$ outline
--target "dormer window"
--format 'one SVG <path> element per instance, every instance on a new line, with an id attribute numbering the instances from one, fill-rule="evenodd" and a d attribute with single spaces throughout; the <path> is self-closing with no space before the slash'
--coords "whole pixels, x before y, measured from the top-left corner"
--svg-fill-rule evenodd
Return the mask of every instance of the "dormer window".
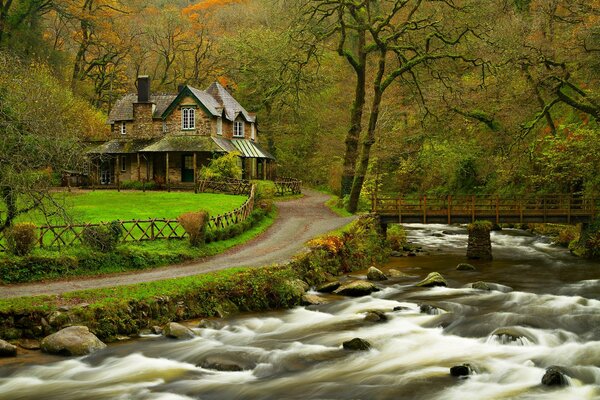
<path id="1" fill-rule="evenodd" d="M 233 126 L 234 130 L 233 133 L 233 137 L 244 137 L 244 125 L 243 121 L 237 120 L 235 120 Z"/>
<path id="2" fill-rule="evenodd" d="M 120 127 L 120 134 L 122 135 L 126 135 L 127 131 L 126 133 L 126 124 L 125 122 L 121 122 Z"/>
<path id="3" fill-rule="evenodd" d="M 182 123 L 182 129 L 184 130 L 188 130 L 195 129 L 195 108 L 191 107 L 186 107 L 181 109 Z"/>
<path id="4" fill-rule="evenodd" d="M 217 135 L 222 135 L 222 128 L 223 126 L 222 119 L 223 118 L 219 117 L 217 119 Z"/>

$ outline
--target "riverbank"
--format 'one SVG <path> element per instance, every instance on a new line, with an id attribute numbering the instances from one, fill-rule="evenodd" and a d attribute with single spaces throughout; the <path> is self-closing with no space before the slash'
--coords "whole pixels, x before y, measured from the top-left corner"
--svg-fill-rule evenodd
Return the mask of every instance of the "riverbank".
<path id="1" fill-rule="evenodd" d="M 0 338 L 17 342 L 21 339 L 39 339 L 70 325 L 85 325 L 103 341 L 111 342 L 122 336 L 137 336 L 142 330 L 171 321 L 180 321 L 203 317 L 224 316 L 236 311 L 262 311 L 292 307 L 301 304 L 304 291 L 308 286 L 324 282 L 333 276 L 361 269 L 383 262 L 388 253 L 387 245 L 378 234 L 376 222 L 373 218 L 363 217 L 335 236 L 326 236 L 311 242 L 309 251 L 298 256 L 287 264 L 256 268 L 233 268 L 221 271 L 175 279 L 171 279 L 105 288 L 70 292 L 57 295 L 7 299 L 0 301 Z"/>

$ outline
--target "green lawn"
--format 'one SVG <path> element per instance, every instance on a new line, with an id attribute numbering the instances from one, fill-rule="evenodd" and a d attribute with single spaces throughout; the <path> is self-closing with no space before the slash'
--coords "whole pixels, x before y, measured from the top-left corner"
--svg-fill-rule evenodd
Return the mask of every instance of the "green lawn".
<path id="1" fill-rule="evenodd" d="M 93 223 L 103 221 L 160 218 L 175 218 L 186 212 L 202 209 L 206 210 L 213 216 L 230 211 L 242 205 L 246 199 L 246 196 L 239 196 L 207 193 L 195 194 L 191 192 L 154 192 L 97 190 L 66 193 L 56 193 L 55 198 L 68 212 L 74 222 L 89 222 Z M 35 212 L 20 217 L 18 221 L 30 221 L 39 225 L 46 223 L 40 212 Z"/>

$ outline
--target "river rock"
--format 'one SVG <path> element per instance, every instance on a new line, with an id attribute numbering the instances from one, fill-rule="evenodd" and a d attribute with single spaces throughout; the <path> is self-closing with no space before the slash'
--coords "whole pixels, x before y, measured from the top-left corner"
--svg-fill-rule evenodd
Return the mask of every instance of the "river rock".
<path id="1" fill-rule="evenodd" d="M 21 347 L 28 350 L 40 350 L 40 343 L 38 340 L 32 339 L 20 339 L 18 345 Z"/>
<path id="2" fill-rule="evenodd" d="M 330 301 L 320 296 L 313 294 L 304 294 L 302 297 L 302 304 L 305 305 L 316 305 L 325 304 L 329 302 Z"/>
<path id="3" fill-rule="evenodd" d="M 85 326 L 71 326 L 63 329 L 44 338 L 40 345 L 42 351 L 47 353 L 71 356 L 79 356 L 89 354 L 106 347 L 106 345 L 102 342 Z"/>
<path id="4" fill-rule="evenodd" d="M 457 265 L 456 270 L 461 271 L 475 271 L 476 269 L 476 267 L 470 264 L 466 263 L 461 263 Z"/>
<path id="5" fill-rule="evenodd" d="M 331 293 L 333 292 L 341 286 L 341 283 L 338 281 L 331 281 L 333 282 L 328 282 L 323 284 L 316 288 L 316 292 L 317 291 L 321 293 Z"/>
<path id="6" fill-rule="evenodd" d="M 442 309 L 436 306 L 429 304 L 424 303 L 419 305 L 420 312 L 424 314 L 433 315 L 439 315 L 443 313 Z"/>
<path id="7" fill-rule="evenodd" d="M 193 331 L 185 326 L 174 322 L 171 322 L 164 326 L 163 331 L 164 336 L 171 338 L 180 339 L 190 339 L 196 337 Z"/>
<path id="8" fill-rule="evenodd" d="M 372 322 L 384 322 L 388 320 L 388 318 L 384 312 L 376 310 L 372 310 L 374 311 L 368 311 L 365 317 L 365 321 Z"/>
<path id="9" fill-rule="evenodd" d="M 0 357 L 15 357 L 17 354 L 17 347 L 1 339 L 0 340 Z"/>
<path id="10" fill-rule="evenodd" d="M 220 301 L 218 305 L 214 308 L 220 318 L 225 318 L 232 315 L 239 313 L 239 309 L 237 305 L 230 300 L 229 299 L 225 299 Z"/>
<path id="11" fill-rule="evenodd" d="M 230 362 L 204 362 L 206 363 L 199 364 L 199 366 L 206 369 L 210 369 L 218 371 L 227 372 L 239 372 L 245 370 L 240 365 Z"/>
<path id="12" fill-rule="evenodd" d="M 455 377 L 463 377 L 471 375 L 472 371 L 470 364 L 465 363 L 465 364 L 454 366 L 450 368 L 450 374 Z"/>
<path id="13" fill-rule="evenodd" d="M 564 386 L 568 385 L 568 381 L 564 372 L 562 368 L 557 366 L 552 366 L 547 368 L 545 373 L 542 378 L 541 383 L 546 386 Z"/>
<path id="14" fill-rule="evenodd" d="M 417 283 L 416 286 L 423 287 L 446 286 L 447 286 L 447 283 L 443 276 L 437 272 L 432 272 L 423 280 Z"/>
<path id="15" fill-rule="evenodd" d="M 367 279 L 371 281 L 381 281 L 386 280 L 388 279 L 386 275 L 380 270 L 379 269 L 374 267 L 370 267 L 367 272 Z"/>
<path id="16" fill-rule="evenodd" d="M 397 258 L 404 257 L 404 253 L 399 251 L 391 251 L 390 254 L 391 257 L 395 257 Z"/>
<path id="17" fill-rule="evenodd" d="M 388 271 L 388 275 L 393 278 L 397 278 L 412 277 L 411 275 L 407 274 L 396 269 L 389 269 Z"/>
<path id="18" fill-rule="evenodd" d="M 333 293 L 346 296 L 357 297 L 364 296 L 379 290 L 373 283 L 365 281 L 360 280 L 356 280 L 346 283 L 345 283 L 338 288 Z"/>
<path id="19" fill-rule="evenodd" d="M 493 290 L 491 286 L 487 283 L 482 281 L 478 281 L 471 284 L 471 286 L 473 289 L 489 291 Z"/>
<path id="20" fill-rule="evenodd" d="M 347 350 L 360 351 L 367 351 L 371 348 L 371 344 L 367 341 L 363 339 L 359 338 L 354 338 L 354 339 L 344 342 L 343 343 L 343 348 Z"/>
<path id="21" fill-rule="evenodd" d="M 521 328 L 517 327 L 501 327 L 503 328 L 498 328 L 491 333 L 491 336 L 497 337 L 501 343 L 518 342 L 522 344 L 526 341 L 535 342 L 525 330 Z"/>

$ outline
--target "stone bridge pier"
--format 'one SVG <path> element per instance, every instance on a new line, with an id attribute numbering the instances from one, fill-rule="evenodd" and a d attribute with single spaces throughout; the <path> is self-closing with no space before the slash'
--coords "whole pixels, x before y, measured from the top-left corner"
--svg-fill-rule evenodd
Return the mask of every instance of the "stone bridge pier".
<path id="1" fill-rule="evenodd" d="M 467 258 L 469 259 L 492 260 L 491 232 L 492 228 L 492 223 L 488 221 L 476 221 L 468 225 L 468 235 Z"/>

